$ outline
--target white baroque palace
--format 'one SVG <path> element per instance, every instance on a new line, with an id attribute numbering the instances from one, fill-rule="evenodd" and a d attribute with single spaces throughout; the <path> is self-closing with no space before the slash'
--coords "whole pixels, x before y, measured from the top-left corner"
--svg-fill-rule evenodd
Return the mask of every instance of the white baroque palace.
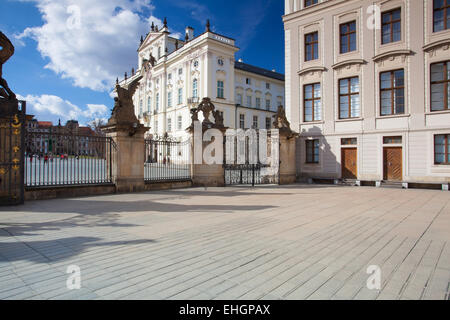
<path id="1" fill-rule="evenodd" d="M 301 134 L 297 142 L 297 173 L 300 178 L 356 179 L 364 181 L 435 182 L 450 182 L 450 0 L 286 0 L 283 19 L 285 31 L 286 95 L 286 113 L 293 129 Z"/>
<path id="2" fill-rule="evenodd" d="M 144 75 L 134 95 L 135 112 L 140 121 L 149 127 L 148 135 L 157 136 L 168 135 L 182 141 L 187 135 L 185 129 L 191 125 L 191 108 L 195 108 L 203 97 L 209 97 L 216 107 L 222 113 L 225 127 L 236 128 L 270 128 L 278 106 L 284 104 L 284 75 L 276 72 L 249 65 L 240 61 L 235 61 L 235 53 L 239 50 L 235 45 L 235 40 L 211 31 L 208 20 L 205 32 L 195 37 L 193 28 L 187 26 L 184 41 L 171 37 L 166 20 L 161 30 L 154 26 L 144 39 L 142 37 L 138 52 L 138 69 L 119 84 L 125 85 L 140 75 Z"/>

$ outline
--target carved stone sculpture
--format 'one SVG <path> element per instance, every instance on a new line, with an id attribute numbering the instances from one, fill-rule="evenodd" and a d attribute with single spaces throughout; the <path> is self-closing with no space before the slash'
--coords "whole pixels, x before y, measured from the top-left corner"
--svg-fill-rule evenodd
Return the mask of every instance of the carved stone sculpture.
<path id="1" fill-rule="evenodd" d="M 287 135 L 288 137 L 292 137 L 297 135 L 291 130 L 289 121 L 287 119 L 284 108 L 282 105 L 278 106 L 277 113 L 273 116 L 274 120 L 273 124 L 274 128 L 279 129 L 280 133 L 283 134 Z"/>
<path id="2" fill-rule="evenodd" d="M 215 110 L 215 107 L 211 101 L 210 98 L 204 97 L 206 98 L 203 98 L 197 109 L 199 110 L 197 111 L 202 111 L 204 116 L 203 124 L 208 125 L 206 124 L 211 124 L 211 122 L 209 119 L 210 114 Z"/>
<path id="3" fill-rule="evenodd" d="M 0 30 L 0 47 L 3 47 L 0 51 L 0 86 L 1 84 L 0 93 L 0 97 L 10 101 L 12 100 L 16 100 L 16 96 L 10 89 L 5 79 L 3 79 L 2 73 L 2 69 L 3 65 L 14 53 L 14 46 L 6 36 Z"/>
<path id="4" fill-rule="evenodd" d="M 139 81 L 143 78 L 140 76 L 135 79 L 125 88 L 116 83 L 116 90 L 118 97 L 114 98 L 115 103 L 113 108 L 112 113 L 107 125 L 128 124 L 133 124 L 135 123 L 140 124 L 134 112 L 134 107 L 132 98 L 136 90 L 139 85 Z"/>

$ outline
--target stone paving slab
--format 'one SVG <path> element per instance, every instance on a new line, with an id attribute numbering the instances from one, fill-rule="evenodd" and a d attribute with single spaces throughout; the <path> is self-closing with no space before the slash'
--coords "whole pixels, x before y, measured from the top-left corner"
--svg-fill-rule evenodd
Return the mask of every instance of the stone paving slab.
<path id="1" fill-rule="evenodd" d="M 450 194 L 444 191 L 308 185 L 284 186 L 199 188 L 28 202 L 24 206 L 0 208 L 0 299 L 302 299 L 449 299 L 450 277 Z M 66 269 L 73 264 L 81 268 L 81 288 L 69 290 L 65 284 L 70 275 Z M 367 289 L 367 268 L 372 265 L 380 266 L 380 289 Z"/>

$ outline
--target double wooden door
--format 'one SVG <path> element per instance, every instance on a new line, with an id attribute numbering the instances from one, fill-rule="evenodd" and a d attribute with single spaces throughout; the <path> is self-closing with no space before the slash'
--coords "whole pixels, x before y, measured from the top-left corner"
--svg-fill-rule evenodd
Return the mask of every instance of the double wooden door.
<path id="1" fill-rule="evenodd" d="M 383 149 L 384 173 L 384 180 L 393 181 L 402 181 L 402 147 L 386 147 Z"/>
<path id="2" fill-rule="evenodd" d="M 342 148 L 341 151 L 342 179 L 357 179 L 357 148 Z"/>

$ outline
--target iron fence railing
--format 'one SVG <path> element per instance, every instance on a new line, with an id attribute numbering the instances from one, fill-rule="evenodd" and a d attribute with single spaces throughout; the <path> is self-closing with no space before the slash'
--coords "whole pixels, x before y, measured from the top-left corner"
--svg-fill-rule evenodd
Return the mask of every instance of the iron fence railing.
<path id="1" fill-rule="evenodd" d="M 146 182 L 180 181 L 186 181 L 191 179 L 190 150 L 190 140 L 182 142 L 174 141 L 166 137 L 159 139 L 145 139 L 144 176 Z"/>
<path id="2" fill-rule="evenodd" d="M 114 159 L 115 146 L 112 138 L 98 135 L 79 135 L 43 132 L 27 132 L 25 138 L 25 187 L 59 186 L 82 185 L 107 184 L 112 183 L 112 171 Z"/>

